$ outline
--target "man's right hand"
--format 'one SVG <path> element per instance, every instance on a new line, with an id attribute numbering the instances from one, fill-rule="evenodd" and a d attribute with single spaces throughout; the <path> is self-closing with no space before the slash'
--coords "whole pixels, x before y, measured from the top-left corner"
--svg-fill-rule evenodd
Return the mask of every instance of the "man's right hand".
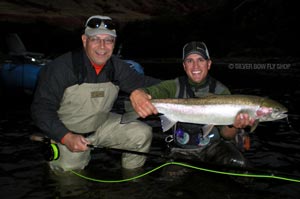
<path id="1" fill-rule="evenodd" d="M 63 137 L 63 144 L 72 152 L 82 152 L 87 150 L 90 148 L 86 145 L 90 144 L 88 140 L 85 139 L 82 135 L 74 134 L 70 132 Z"/>
<path id="2" fill-rule="evenodd" d="M 138 89 L 137 89 L 133 91 L 130 96 L 131 103 L 134 109 L 138 114 L 140 117 L 144 118 L 150 115 L 154 114 L 158 114 L 158 112 L 154 105 L 151 102 L 151 96 L 142 90 Z"/>

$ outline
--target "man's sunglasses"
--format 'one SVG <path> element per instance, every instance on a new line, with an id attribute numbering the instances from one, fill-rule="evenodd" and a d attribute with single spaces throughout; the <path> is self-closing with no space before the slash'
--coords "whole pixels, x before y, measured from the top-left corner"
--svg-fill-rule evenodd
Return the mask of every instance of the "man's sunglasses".
<path id="1" fill-rule="evenodd" d="M 86 24 L 87 27 L 92 28 L 99 28 L 103 22 L 104 27 L 107 29 L 112 30 L 116 29 L 116 27 L 114 23 L 113 24 L 112 20 L 108 19 L 101 19 L 97 18 L 93 18 L 89 20 Z"/>

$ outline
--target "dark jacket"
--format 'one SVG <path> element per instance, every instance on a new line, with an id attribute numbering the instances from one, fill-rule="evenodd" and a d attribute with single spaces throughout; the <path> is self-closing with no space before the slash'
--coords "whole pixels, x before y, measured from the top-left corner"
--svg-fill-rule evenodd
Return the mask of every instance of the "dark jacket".
<path id="1" fill-rule="evenodd" d="M 32 117 L 36 125 L 48 136 L 56 141 L 60 141 L 65 134 L 69 132 L 69 131 L 61 121 L 58 116 L 57 111 L 59 108 L 65 89 L 79 83 L 77 71 L 75 73 L 72 58 L 72 52 L 68 52 L 52 61 L 52 62 L 42 68 L 39 77 L 38 83 L 31 108 Z M 112 82 L 119 86 L 120 90 L 129 93 L 138 88 L 152 85 L 160 82 L 160 80 L 153 78 L 141 75 L 135 71 L 125 62 L 113 55 L 108 61 L 100 73 L 97 75 L 85 52 L 81 51 L 83 67 L 85 73 L 82 79 L 84 83 L 97 83 Z"/>

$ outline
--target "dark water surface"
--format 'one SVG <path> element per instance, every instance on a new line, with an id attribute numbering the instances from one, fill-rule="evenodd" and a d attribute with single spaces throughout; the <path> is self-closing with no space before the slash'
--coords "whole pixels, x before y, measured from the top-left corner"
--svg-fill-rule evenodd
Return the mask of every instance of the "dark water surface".
<path id="1" fill-rule="evenodd" d="M 135 182 L 109 183 L 91 181 L 77 176 L 70 172 L 58 175 L 53 174 L 48 168 L 48 166 L 41 153 L 42 145 L 29 139 L 30 134 L 39 133 L 30 119 L 28 107 L 31 100 L 29 96 L 25 97 L 20 95 L 4 99 L 1 105 L 0 136 L 0 188 L 1 198 L 87 198 L 116 199 L 130 198 L 134 199 L 141 198 L 155 198 L 159 199 L 172 198 L 188 199 L 203 198 L 207 199 L 224 198 L 228 199 L 241 198 L 300 198 L 300 183 L 269 178 L 253 178 L 237 177 L 212 173 L 193 169 L 186 169 L 190 171 L 181 177 L 171 177 L 165 174 L 165 167 L 152 172 Z M 300 129 L 299 120 L 300 114 L 299 110 L 300 88 L 300 69 L 298 64 L 288 63 L 289 67 L 283 68 L 284 64 L 273 68 L 259 68 L 253 64 L 243 65 L 235 63 L 231 64 L 220 64 L 211 71 L 212 75 L 230 87 L 233 93 L 249 94 L 269 97 L 282 103 L 289 109 L 289 119 L 260 124 L 256 130 L 251 136 L 251 149 L 245 153 L 245 157 L 250 161 L 261 174 L 280 176 L 300 180 Z M 89 165 L 81 174 L 92 178 L 106 180 L 115 180 L 122 179 L 120 164 L 120 156 L 119 152 L 94 150 L 92 159 Z M 144 63 L 146 74 L 158 77 L 173 78 L 181 72 L 174 64 L 156 65 L 152 63 Z M 149 157 L 145 167 L 145 172 L 164 164 L 165 160 L 153 157 Z M 152 152 L 164 147 L 161 134 L 155 131 Z M 204 165 L 194 163 L 190 164 L 200 167 Z"/>

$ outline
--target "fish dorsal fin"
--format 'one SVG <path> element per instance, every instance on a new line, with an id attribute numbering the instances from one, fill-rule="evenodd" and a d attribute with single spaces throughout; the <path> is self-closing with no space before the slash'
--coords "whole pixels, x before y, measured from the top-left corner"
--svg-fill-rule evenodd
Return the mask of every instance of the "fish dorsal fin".
<path id="1" fill-rule="evenodd" d="M 177 121 L 175 121 L 171 120 L 164 115 L 159 116 L 160 118 L 163 132 L 165 132 L 174 126 Z"/>
<path id="2" fill-rule="evenodd" d="M 209 124 L 206 125 L 202 127 L 203 137 L 205 137 L 210 133 L 214 126 L 215 125 Z"/>

